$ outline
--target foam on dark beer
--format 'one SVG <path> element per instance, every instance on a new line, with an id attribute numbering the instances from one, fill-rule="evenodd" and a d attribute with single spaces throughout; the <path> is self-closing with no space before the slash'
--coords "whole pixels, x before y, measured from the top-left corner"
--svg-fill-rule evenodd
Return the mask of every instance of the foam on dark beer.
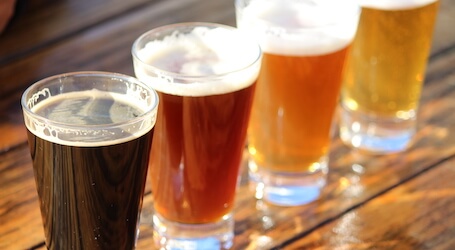
<path id="1" fill-rule="evenodd" d="M 58 144 L 83 147 L 89 147 L 106 146 L 126 142 L 139 137 L 150 131 L 155 123 L 155 116 L 151 118 L 139 123 L 133 118 L 142 116 L 148 111 L 145 103 L 131 96 L 97 90 L 93 89 L 94 90 L 73 92 L 50 97 L 42 101 L 31 107 L 31 111 L 48 119 L 51 122 L 44 122 L 38 119 L 26 119 L 26 124 L 29 131 L 39 137 Z M 103 100 L 114 103 L 108 113 L 100 114 L 93 114 L 101 111 L 91 105 L 102 100 Z M 106 114 L 110 117 L 104 117 Z"/>

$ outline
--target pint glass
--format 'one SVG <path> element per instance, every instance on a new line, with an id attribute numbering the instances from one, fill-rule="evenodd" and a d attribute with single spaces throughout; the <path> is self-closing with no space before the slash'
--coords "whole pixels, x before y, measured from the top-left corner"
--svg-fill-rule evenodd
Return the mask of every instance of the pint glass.
<path id="1" fill-rule="evenodd" d="M 39 199 L 47 249 L 134 249 L 138 232 L 138 224 L 147 173 L 151 143 L 153 135 L 158 102 L 158 97 L 154 90 L 132 77 L 113 73 L 101 72 L 76 72 L 46 78 L 30 86 L 24 93 L 21 100 Z"/>
<path id="2" fill-rule="evenodd" d="M 150 173 L 154 203 L 154 237 L 158 247 L 168 249 L 204 249 L 227 249 L 232 245 L 233 233 L 233 222 L 232 213 L 241 160 L 244 148 L 247 128 L 253 96 L 260 67 L 261 51 L 256 41 L 232 27 L 207 23 L 182 23 L 157 28 L 145 33 L 135 41 L 132 50 L 135 73 L 137 77 L 157 90 L 160 98 L 160 105 L 156 127 L 156 136 L 153 142 L 151 154 Z"/>
<path id="3" fill-rule="evenodd" d="M 403 151 L 409 145 L 416 130 L 416 115 L 422 87 L 425 76 L 425 70 L 430 49 L 434 24 L 439 2 L 435 0 L 420 0 L 416 1 L 406 0 L 366 0 L 362 2 L 362 11 L 358 30 L 347 66 L 342 93 L 340 127 L 340 137 L 347 144 L 360 149 L 375 153 L 385 153 Z"/>
<path id="4" fill-rule="evenodd" d="M 356 31 L 360 8 L 352 1 L 327 0 L 319 1 L 279 0 L 236 0 L 237 25 L 240 29 L 253 34 L 259 42 L 263 51 L 262 68 L 259 75 L 248 133 L 249 168 L 250 176 L 257 188 L 257 197 L 278 205 L 288 206 L 305 204 L 318 198 L 321 189 L 325 184 L 331 135 L 332 120 L 338 99 L 344 62 Z"/>

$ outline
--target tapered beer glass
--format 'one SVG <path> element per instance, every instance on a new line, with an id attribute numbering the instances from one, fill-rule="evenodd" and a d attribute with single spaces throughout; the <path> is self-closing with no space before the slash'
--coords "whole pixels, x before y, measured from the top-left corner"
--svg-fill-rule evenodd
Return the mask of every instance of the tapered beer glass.
<path id="1" fill-rule="evenodd" d="M 47 249 L 134 249 L 138 233 L 139 215 L 141 210 L 158 102 L 158 97 L 155 91 L 135 78 L 120 74 L 105 72 L 74 72 L 46 78 L 30 86 L 24 93 L 21 101 L 23 110 L 44 228 L 45 241 Z"/>
<path id="2" fill-rule="evenodd" d="M 260 44 L 263 51 L 262 65 L 257 86 L 248 133 L 249 168 L 250 176 L 257 189 L 257 197 L 278 205 L 290 206 L 308 203 L 319 197 L 321 189 L 325 184 L 328 167 L 328 155 L 330 144 L 332 123 L 338 99 L 344 62 L 356 31 L 360 7 L 353 1 L 326 0 L 322 1 L 276 0 L 236 0 L 237 25 L 240 29 L 253 34 Z"/>
<path id="3" fill-rule="evenodd" d="M 362 11 L 357 35 L 355 39 L 347 66 L 342 93 L 341 105 L 340 134 L 342 140 L 349 145 L 373 153 L 387 153 L 403 151 L 410 145 L 416 130 L 417 111 L 420 97 L 425 77 L 425 72 L 432 39 L 432 35 L 438 8 L 439 1 L 433 0 L 369 0 L 361 1 Z"/>
<path id="4" fill-rule="evenodd" d="M 137 77 L 158 91 L 160 98 L 160 106 L 156 127 L 156 135 L 152 147 L 150 169 L 150 176 L 154 201 L 154 214 L 153 221 L 155 241 L 158 247 L 166 249 L 227 249 L 231 247 L 233 238 L 233 223 L 232 212 L 249 117 L 258 74 L 260 68 L 261 50 L 256 41 L 235 28 L 218 24 L 204 23 L 183 23 L 160 27 L 145 33 L 137 39 L 132 48 L 135 73 Z"/>

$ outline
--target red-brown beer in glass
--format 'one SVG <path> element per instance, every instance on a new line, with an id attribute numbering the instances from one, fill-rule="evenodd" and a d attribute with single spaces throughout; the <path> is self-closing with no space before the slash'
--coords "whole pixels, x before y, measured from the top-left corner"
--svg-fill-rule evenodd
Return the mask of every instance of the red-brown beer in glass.
<path id="1" fill-rule="evenodd" d="M 136 76 L 156 89 L 160 97 L 160 105 L 156 127 L 156 133 L 152 147 L 150 173 L 154 203 L 155 214 L 154 225 L 158 244 L 170 246 L 176 244 L 180 241 L 192 242 L 198 247 L 207 247 L 194 238 L 203 238 L 210 242 L 212 248 L 228 248 L 232 243 L 232 213 L 241 160 L 244 149 L 246 134 L 257 76 L 260 68 L 261 51 L 256 41 L 234 28 L 217 24 L 199 23 L 186 23 L 162 27 L 146 33 L 137 40 L 133 47 L 133 54 Z"/>

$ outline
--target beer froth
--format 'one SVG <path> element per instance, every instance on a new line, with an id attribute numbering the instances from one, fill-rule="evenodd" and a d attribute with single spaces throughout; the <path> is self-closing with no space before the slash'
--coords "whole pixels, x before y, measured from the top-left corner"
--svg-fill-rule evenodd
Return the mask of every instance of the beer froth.
<path id="1" fill-rule="evenodd" d="M 253 39 L 245 39 L 245 35 L 236 29 L 196 27 L 189 33 L 184 34 L 175 32 L 161 40 L 157 40 L 150 42 L 143 48 L 138 51 L 136 55 L 141 62 L 135 60 L 135 64 L 140 64 L 135 69 L 136 76 L 160 92 L 183 96 L 203 96 L 228 93 L 246 88 L 254 83 L 259 71 L 259 67 L 247 67 L 253 62 L 257 61 L 260 56 L 260 49 Z M 204 79 L 205 83 L 199 82 L 199 78 Z M 154 72 L 160 71 L 159 76 Z M 206 79 L 211 79 L 208 84 Z"/>
<path id="2" fill-rule="evenodd" d="M 49 97 L 47 99 L 29 106 L 32 112 L 48 120 L 49 122 L 44 121 L 40 119 L 30 119 L 26 118 L 26 124 L 28 129 L 37 136 L 59 144 L 78 146 L 101 146 L 121 143 L 143 135 L 153 127 L 155 122 L 155 116 L 140 123 L 134 123 L 134 118 L 141 116 L 146 112 L 147 103 L 151 99 L 150 95 L 144 98 L 148 100 L 138 100 L 131 97 L 133 95 L 124 95 L 96 90 L 91 90 L 68 93 Z"/>
<path id="3" fill-rule="evenodd" d="M 287 0 L 285 1 L 253 1 L 246 7 L 242 11 L 238 11 L 237 22 L 240 28 L 254 32 L 262 48 L 265 52 L 273 54 L 299 56 L 307 56 L 329 54 L 344 48 L 348 46 L 352 41 L 356 31 L 359 13 L 359 6 L 353 5 L 350 0 L 348 5 L 345 1 L 305 1 Z"/>
<path id="4" fill-rule="evenodd" d="M 399 10 L 410 9 L 419 7 L 424 6 L 437 1 L 438 0 L 360 0 L 360 2 L 361 6 L 369 8 L 388 10 Z"/>

